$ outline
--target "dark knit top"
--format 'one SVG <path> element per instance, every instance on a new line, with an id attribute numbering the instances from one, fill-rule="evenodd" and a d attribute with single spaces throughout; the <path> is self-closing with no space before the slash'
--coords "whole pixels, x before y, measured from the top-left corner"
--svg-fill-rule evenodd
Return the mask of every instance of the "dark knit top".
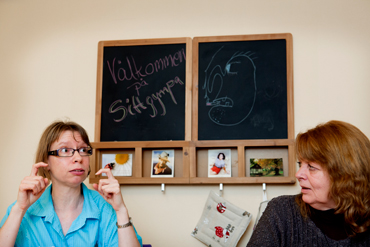
<path id="1" fill-rule="evenodd" d="M 252 247 L 288 246 L 297 247 L 305 246 L 309 247 L 318 246 L 342 247 L 343 246 L 366 247 L 370 246 L 370 231 L 361 234 L 361 238 L 347 238 L 340 240 L 335 240 L 324 234 L 320 228 L 324 229 L 322 225 L 323 223 L 325 226 L 325 218 L 321 221 L 317 215 L 313 218 L 315 222 L 309 218 L 303 218 L 299 208 L 295 201 L 295 196 L 281 196 L 271 200 L 258 223 L 247 246 Z M 324 230 L 329 236 L 331 231 Z M 339 233 L 339 238 L 343 237 L 343 233 Z M 320 227 L 316 226 L 317 223 Z"/>

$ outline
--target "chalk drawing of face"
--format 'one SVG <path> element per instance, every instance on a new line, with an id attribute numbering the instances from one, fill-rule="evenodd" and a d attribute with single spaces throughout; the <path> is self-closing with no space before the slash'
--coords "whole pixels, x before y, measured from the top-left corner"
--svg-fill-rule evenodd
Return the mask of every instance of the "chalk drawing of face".
<path id="1" fill-rule="evenodd" d="M 213 56 L 205 72 L 205 80 L 202 89 L 205 90 L 204 98 L 206 99 L 206 105 L 210 107 L 208 114 L 210 120 L 219 125 L 226 126 L 232 126 L 240 124 L 242 122 L 249 116 L 253 109 L 256 99 L 256 91 L 257 91 L 255 74 L 256 68 L 251 56 L 254 55 L 250 52 L 236 52 L 230 57 L 221 62 L 217 57 L 222 56 L 222 51 L 223 47 L 221 47 Z"/>

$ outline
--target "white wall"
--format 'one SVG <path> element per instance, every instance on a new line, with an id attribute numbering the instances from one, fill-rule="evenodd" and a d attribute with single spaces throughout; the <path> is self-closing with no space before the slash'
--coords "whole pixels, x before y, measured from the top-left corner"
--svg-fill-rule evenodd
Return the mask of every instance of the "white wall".
<path id="1" fill-rule="evenodd" d="M 370 14 L 370 0 L 312 0 L 308 1 L 286 0 L 194 0 L 180 1 L 160 0 L 156 1 L 148 0 L 125 1 L 121 0 L 32 0 L 0 0 L 0 155 L 1 159 L 0 190 L 0 216 L 4 215 L 8 205 L 15 201 L 19 184 L 22 178 L 30 173 L 38 140 L 44 128 L 54 120 L 67 117 L 85 127 L 93 141 L 94 137 L 97 45 L 99 40 L 133 39 L 274 33 L 289 32 L 293 35 L 295 116 L 295 132 L 303 131 L 321 122 L 333 119 L 348 121 L 359 127 L 366 135 L 370 137 L 370 68 Z M 159 186 L 122 186 L 122 192 L 134 222 L 145 243 L 150 243 L 155 247 L 178 246 L 205 246 L 189 235 L 200 217 L 209 190 L 218 190 L 218 186 L 167 186 L 164 195 Z M 261 185 L 225 186 L 223 195 L 226 199 L 256 215 L 262 196 Z M 299 185 L 267 185 L 268 199 L 283 194 L 295 194 L 299 192 Z M 237 246 L 246 246 L 252 232 L 253 227 L 249 227 Z"/>

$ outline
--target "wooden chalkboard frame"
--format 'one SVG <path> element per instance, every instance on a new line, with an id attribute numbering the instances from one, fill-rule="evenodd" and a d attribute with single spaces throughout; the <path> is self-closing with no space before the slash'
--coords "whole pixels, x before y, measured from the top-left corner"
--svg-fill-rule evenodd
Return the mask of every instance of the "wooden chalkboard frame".
<path id="1" fill-rule="evenodd" d="M 195 184 L 205 184 L 228 183 L 233 184 L 256 183 L 295 183 L 295 177 L 294 132 L 294 121 L 293 78 L 293 58 L 292 35 L 289 33 L 282 33 L 280 34 L 237 35 L 231 36 L 219 36 L 197 37 L 193 39 L 193 96 L 192 123 L 192 139 L 194 146 L 191 152 L 190 183 Z M 287 106 L 287 138 L 277 139 L 268 138 L 251 140 L 247 139 L 243 140 L 198 140 L 198 109 L 199 105 L 198 101 L 199 93 L 199 44 L 203 43 L 222 42 L 256 41 L 273 40 L 280 40 L 282 39 L 286 41 L 286 84 Z M 282 177 L 246 177 L 248 167 L 246 160 L 246 151 L 251 148 L 267 148 L 275 149 L 285 148 L 288 153 L 288 169 L 287 174 Z M 197 162 L 197 156 L 200 151 L 204 149 L 211 149 L 213 148 L 232 148 L 237 150 L 237 166 L 238 173 L 237 177 L 225 178 L 217 178 L 199 177 L 197 173 L 199 166 L 204 166 L 203 162 Z M 201 169 L 207 169 L 206 167 Z"/>
<path id="2" fill-rule="evenodd" d="M 101 176 L 96 176 L 95 173 L 102 167 L 101 160 L 102 155 L 106 152 L 116 152 L 118 153 L 128 151 L 134 154 L 134 161 L 132 165 L 133 176 L 129 177 L 116 177 L 120 184 L 159 184 L 163 183 L 172 184 L 189 184 L 189 149 L 191 138 L 191 127 L 192 81 L 192 39 L 188 37 L 182 37 L 180 38 L 141 39 L 131 40 L 123 40 L 101 41 L 98 44 L 97 74 L 96 95 L 95 128 L 95 134 L 94 138 L 95 142 L 91 143 L 94 149 L 94 153 L 91 159 L 91 172 L 89 177 L 90 183 L 94 183 L 98 182 Z M 127 46 L 139 46 L 166 45 L 169 44 L 184 44 L 186 48 L 185 95 L 185 129 L 184 140 L 174 141 L 131 141 L 127 142 L 123 141 L 109 141 L 101 142 L 101 120 L 103 73 L 103 69 L 104 47 Z M 145 154 L 152 150 L 157 149 L 163 149 L 165 148 L 172 148 L 176 150 L 175 158 L 181 162 L 183 167 L 180 174 L 175 171 L 175 177 L 171 178 L 150 178 L 145 172 L 148 161 Z"/>
<path id="3" fill-rule="evenodd" d="M 193 141 L 197 141 L 199 136 L 198 129 L 198 122 L 199 116 L 198 112 L 199 106 L 199 93 L 201 86 L 201 82 L 199 82 L 199 45 L 207 43 L 209 44 L 219 42 L 226 42 L 231 44 L 236 43 L 240 41 L 248 41 L 257 42 L 261 41 L 286 40 L 286 79 L 286 83 L 287 105 L 286 104 L 287 112 L 287 139 L 294 139 L 294 130 L 293 107 L 293 73 L 292 50 L 292 35 L 288 33 L 284 33 L 282 34 L 273 34 L 251 35 L 225 36 L 197 37 L 193 39 L 193 99 L 193 106 L 192 117 L 193 121 L 192 138 Z M 259 139 L 274 139 L 272 138 L 256 138 Z"/>
<path id="4" fill-rule="evenodd" d="M 101 141 L 102 113 L 103 88 L 103 70 L 104 48 L 109 47 L 127 47 L 164 45 L 179 44 L 185 45 L 186 49 L 185 74 L 185 123 L 184 138 L 179 140 L 189 141 L 191 138 L 191 76 L 191 57 L 192 53 L 191 48 L 192 42 L 191 38 L 172 38 L 156 39 L 134 40 L 100 41 L 98 45 L 97 78 L 96 103 L 95 126 L 95 141 L 97 142 Z M 134 141 L 142 141 L 140 140 L 131 140 Z M 114 140 L 107 140 L 110 141 L 116 141 Z"/>

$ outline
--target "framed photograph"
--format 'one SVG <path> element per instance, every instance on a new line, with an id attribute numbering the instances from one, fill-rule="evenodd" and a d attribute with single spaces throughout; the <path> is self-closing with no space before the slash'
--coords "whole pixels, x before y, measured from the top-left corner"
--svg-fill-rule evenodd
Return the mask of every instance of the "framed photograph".
<path id="1" fill-rule="evenodd" d="M 251 158 L 250 161 L 250 176 L 253 177 L 269 177 L 284 176 L 283 165 L 283 159 L 281 158 L 268 159 L 258 158 Z"/>
<path id="2" fill-rule="evenodd" d="M 174 150 L 153 150 L 152 153 L 151 177 L 174 177 Z"/>
<path id="3" fill-rule="evenodd" d="M 231 149 L 213 149 L 208 151 L 208 177 L 231 177 Z"/>
<path id="4" fill-rule="evenodd" d="M 117 154 L 102 154 L 102 168 L 107 168 L 111 169 L 113 175 L 116 176 L 132 176 L 132 154 L 124 153 L 121 153 Z"/>

